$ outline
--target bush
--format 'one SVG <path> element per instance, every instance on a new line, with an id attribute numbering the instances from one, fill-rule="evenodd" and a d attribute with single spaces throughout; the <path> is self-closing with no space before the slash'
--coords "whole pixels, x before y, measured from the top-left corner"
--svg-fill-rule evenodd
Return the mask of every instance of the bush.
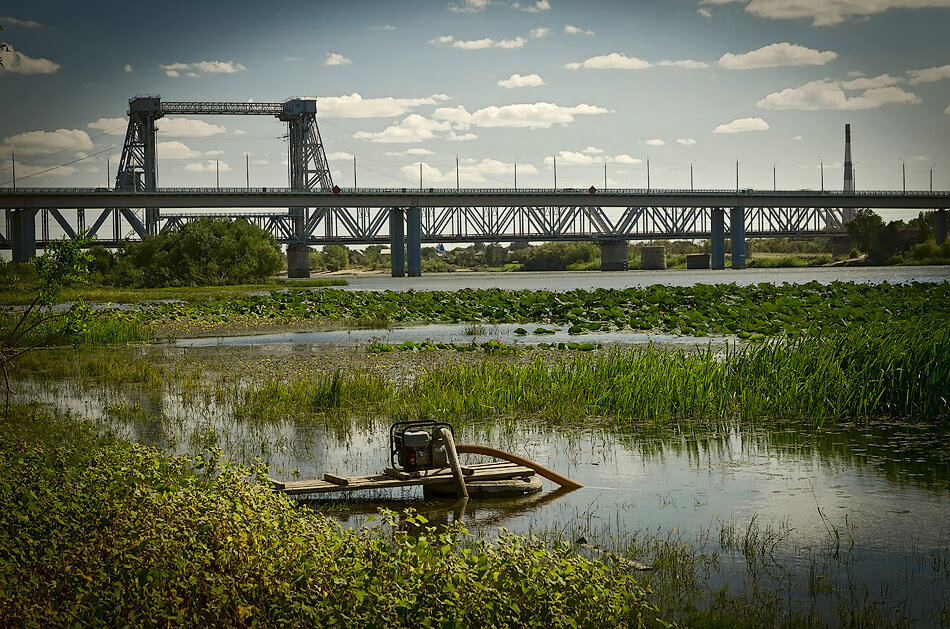
<path id="1" fill-rule="evenodd" d="M 523 271 L 567 270 L 572 267 L 578 270 L 582 268 L 599 268 L 600 252 L 597 246 L 589 242 L 551 242 L 537 246 L 524 256 Z"/>
<path id="2" fill-rule="evenodd" d="M 114 266 L 104 280 L 122 286 L 153 287 L 211 285 L 227 285 L 262 282 L 278 272 L 283 266 L 283 257 L 273 236 L 258 227 L 239 220 L 202 218 L 197 221 L 185 224 L 179 232 L 164 232 L 158 235 L 147 237 L 140 242 L 129 242 L 117 253 Z"/>

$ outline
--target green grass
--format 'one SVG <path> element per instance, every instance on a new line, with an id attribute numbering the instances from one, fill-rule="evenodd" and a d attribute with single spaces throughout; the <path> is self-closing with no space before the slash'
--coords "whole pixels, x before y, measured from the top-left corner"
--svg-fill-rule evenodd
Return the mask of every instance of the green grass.
<path id="1" fill-rule="evenodd" d="M 437 531 L 421 514 L 385 515 L 381 527 L 344 530 L 324 515 L 302 508 L 248 476 L 251 470 L 230 468 L 211 451 L 195 459 L 166 457 L 151 449 L 98 437 L 90 426 L 31 407 L 16 407 L 0 430 L 0 627 L 136 626 L 439 627 L 644 627 L 661 626 L 647 592 L 619 565 L 580 557 L 571 547 L 505 534 L 493 542 L 471 538 L 459 523 Z"/>

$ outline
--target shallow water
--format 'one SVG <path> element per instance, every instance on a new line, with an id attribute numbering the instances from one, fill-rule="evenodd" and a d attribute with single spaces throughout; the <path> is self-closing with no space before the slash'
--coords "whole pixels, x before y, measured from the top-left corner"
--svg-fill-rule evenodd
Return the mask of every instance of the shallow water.
<path id="1" fill-rule="evenodd" d="M 719 566 L 709 585 L 725 583 L 736 589 L 765 586 L 786 593 L 790 604 L 826 612 L 845 606 L 884 606 L 887 612 L 919 621 L 917 626 L 939 626 L 950 605 L 950 431 L 904 425 L 842 426 L 816 432 L 809 426 L 761 423 L 751 426 L 730 423 L 649 430 L 620 434 L 596 427 L 556 429 L 525 423 L 460 428 L 456 441 L 491 445 L 519 454 L 586 484 L 583 489 L 561 495 L 546 480 L 543 494 L 515 500 L 472 501 L 462 510 L 452 508 L 451 501 L 423 501 L 420 488 L 384 491 L 348 499 L 339 496 L 315 504 L 346 506 L 334 511 L 346 525 L 361 526 L 380 505 L 398 509 L 411 504 L 439 523 L 461 518 L 474 533 L 493 537 L 500 529 L 572 542 L 581 536 L 598 546 L 619 550 L 648 539 L 673 539 L 701 554 L 716 556 Z M 388 423 L 364 418 L 341 430 L 330 430 L 320 423 L 288 421 L 282 425 L 252 426 L 238 421 L 209 394 L 183 400 L 181 396 L 66 387 L 25 389 L 21 393 L 69 408 L 113 428 L 121 436 L 179 453 L 200 453 L 205 445 L 216 445 L 231 462 L 250 464 L 259 456 L 276 479 L 319 478 L 326 471 L 344 476 L 377 473 L 389 464 Z M 751 534 L 756 556 L 742 550 Z M 816 580 L 833 585 L 816 588 Z"/>

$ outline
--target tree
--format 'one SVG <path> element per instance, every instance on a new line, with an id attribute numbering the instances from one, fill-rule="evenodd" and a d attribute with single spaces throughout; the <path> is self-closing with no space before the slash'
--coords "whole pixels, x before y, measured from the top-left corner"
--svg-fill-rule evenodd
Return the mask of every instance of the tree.
<path id="1" fill-rule="evenodd" d="M 226 285 L 265 281 L 283 267 L 283 257 L 272 235 L 260 228 L 240 220 L 203 218 L 185 225 L 177 232 L 166 232 L 145 238 L 140 242 L 128 242 L 116 257 L 115 280 L 118 284 L 151 287 L 201 285 Z"/>
<path id="2" fill-rule="evenodd" d="M 856 247 L 862 252 L 867 253 L 873 249 L 879 234 L 883 231 L 884 225 L 882 218 L 870 209 L 859 209 L 853 219 L 847 222 L 846 227 L 849 236 L 854 242 Z"/>
<path id="3" fill-rule="evenodd" d="M 347 268 L 349 263 L 348 250 L 345 246 L 329 244 L 324 246 L 323 252 L 324 256 L 324 263 L 328 271 L 339 271 Z"/>
<path id="4" fill-rule="evenodd" d="M 84 234 L 72 240 L 65 239 L 47 244 L 43 257 L 34 257 L 31 261 L 36 273 L 38 284 L 35 295 L 25 309 L 0 319 L 0 368 L 3 374 L 5 391 L 4 418 L 8 415 L 11 390 L 9 371 L 16 359 L 29 351 L 62 338 L 78 341 L 85 328 L 90 308 L 80 299 L 65 311 L 53 311 L 63 287 L 81 281 L 88 272 L 88 265 L 91 255 L 82 249 L 92 238 Z"/>

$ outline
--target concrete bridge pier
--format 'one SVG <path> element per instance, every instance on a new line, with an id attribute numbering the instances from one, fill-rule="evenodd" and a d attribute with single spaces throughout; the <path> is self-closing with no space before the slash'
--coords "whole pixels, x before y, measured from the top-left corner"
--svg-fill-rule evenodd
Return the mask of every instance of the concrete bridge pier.
<path id="1" fill-rule="evenodd" d="M 287 256 L 288 278 L 310 278 L 310 248 L 305 244 L 297 243 L 287 245 Z"/>
<path id="2" fill-rule="evenodd" d="M 731 209 L 731 221 L 730 225 L 731 233 L 732 265 L 732 269 L 746 269 L 746 263 L 745 235 L 744 214 L 744 208 L 740 206 Z"/>
<path id="3" fill-rule="evenodd" d="M 601 271 L 624 271 L 628 270 L 628 241 L 624 240 L 606 241 L 600 243 L 601 255 Z"/>
<path id="4" fill-rule="evenodd" d="M 713 208 L 711 212 L 711 269 L 716 270 L 721 270 L 725 268 L 725 212 L 723 208 Z"/>
<path id="5" fill-rule="evenodd" d="M 391 261 L 392 277 L 405 277 L 405 250 L 404 243 L 405 213 L 402 208 L 390 208 L 389 213 L 389 227 L 391 242 Z"/>
<path id="6" fill-rule="evenodd" d="M 422 235 L 421 224 L 421 209 L 418 207 L 409 207 L 407 213 L 407 268 L 409 277 L 421 277 L 421 239 Z"/>
<path id="7" fill-rule="evenodd" d="M 17 263 L 26 262 L 37 254 L 35 218 L 37 210 L 24 209 L 14 210 L 7 210 L 7 219 L 12 247 L 12 262 Z"/>
<path id="8" fill-rule="evenodd" d="M 941 209 L 936 211 L 935 216 L 935 238 L 938 245 L 943 244 L 947 238 L 947 229 L 948 225 L 947 216 L 947 209 Z"/>

